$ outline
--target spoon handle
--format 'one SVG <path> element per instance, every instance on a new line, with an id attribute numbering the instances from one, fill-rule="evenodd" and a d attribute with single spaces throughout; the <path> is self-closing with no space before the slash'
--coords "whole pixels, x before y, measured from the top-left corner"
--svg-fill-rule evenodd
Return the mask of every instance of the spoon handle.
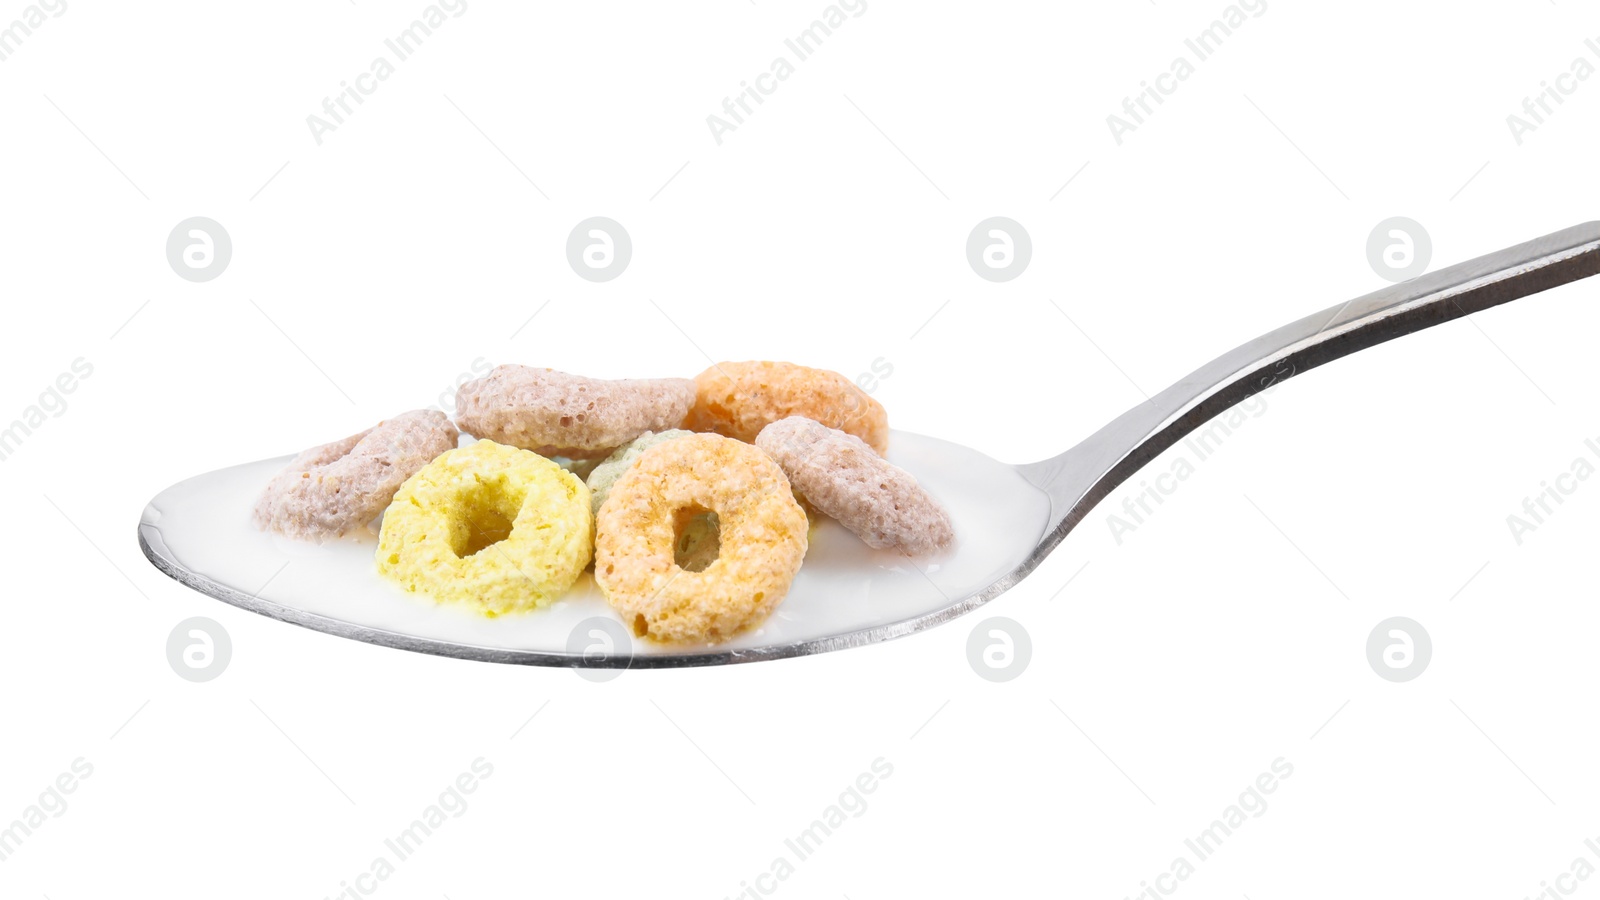
<path id="1" fill-rule="evenodd" d="M 1400 283 L 1295 321 L 1229 351 L 1113 421 L 1070 450 L 1054 458 L 1019 467 L 1024 476 L 1051 496 L 1053 527 L 1040 549 L 1047 552 L 1107 494 L 1165 449 L 1228 408 L 1279 382 L 1356 351 L 1494 306 L 1600 273 L 1600 221 L 1582 224 Z"/>

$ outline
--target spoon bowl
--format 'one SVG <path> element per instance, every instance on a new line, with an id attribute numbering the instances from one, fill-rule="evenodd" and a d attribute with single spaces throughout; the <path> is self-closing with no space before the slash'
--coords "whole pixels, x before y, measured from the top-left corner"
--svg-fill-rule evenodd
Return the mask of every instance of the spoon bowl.
<path id="1" fill-rule="evenodd" d="M 898 431 L 891 438 L 890 460 L 911 472 L 946 505 L 957 527 L 957 548 L 937 558 L 910 560 L 891 551 L 873 551 L 833 520 L 819 518 L 811 529 L 807 559 L 784 602 L 761 626 L 715 646 L 671 646 L 634 638 L 615 617 L 588 572 L 559 600 L 538 612 L 493 618 L 405 593 L 375 573 L 376 533 L 368 530 L 320 546 L 257 530 L 248 513 L 262 486 L 288 463 L 289 457 L 261 461 L 205 474 L 173 485 L 149 502 L 139 528 L 141 548 L 158 569 L 202 593 L 258 613 L 322 631 L 379 644 L 463 658 L 521 664 L 653 667 L 718 664 L 795 656 L 848 647 L 909 633 L 954 617 L 989 598 L 982 595 L 1019 568 L 1050 527 L 1050 498 L 1012 467 L 954 443 Z"/>

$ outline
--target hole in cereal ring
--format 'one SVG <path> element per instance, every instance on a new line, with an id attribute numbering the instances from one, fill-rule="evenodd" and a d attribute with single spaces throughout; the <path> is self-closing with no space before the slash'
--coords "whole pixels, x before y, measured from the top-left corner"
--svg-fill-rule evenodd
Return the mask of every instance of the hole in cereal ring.
<path id="1" fill-rule="evenodd" d="M 715 513 L 696 504 L 692 504 L 674 511 L 674 563 L 685 571 L 695 573 L 702 572 L 716 561 L 720 553 L 720 521 Z"/>
<path id="2" fill-rule="evenodd" d="M 460 558 L 469 558 L 507 539 L 513 531 L 515 518 L 521 504 L 521 497 L 505 490 L 501 483 L 478 481 L 464 489 L 457 502 L 462 515 L 461 527 L 452 527 L 450 536 L 451 548 Z"/>
<path id="3" fill-rule="evenodd" d="M 469 529 L 465 545 L 458 555 L 464 558 L 470 557 L 505 540 L 510 535 L 513 526 L 511 521 L 496 510 L 485 510 L 479 515 L 469 519 Z"/>
<path id="4" fill-rule="evenodd" d="M 559 425 L 563 427 L 568 427 L 572 425 L 574 419 L 570 416 L 561 416 L 559 420 Z"/>
<path id="5" fill-rule="evenodd" d="M 648 623 L 643 614 L 637 614 L 634 619 L 632 625 L 633 634 L 637 637 L 645 637 L 648 633 Z"/>

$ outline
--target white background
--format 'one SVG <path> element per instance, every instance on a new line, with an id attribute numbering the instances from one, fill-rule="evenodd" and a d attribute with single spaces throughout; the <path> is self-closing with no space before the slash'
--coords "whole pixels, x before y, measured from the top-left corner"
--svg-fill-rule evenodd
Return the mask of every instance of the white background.
<path id="1" fill-rule="evenodd" d="M 1505 520 L 1600 437 L 1593 364 L 1600 282 L 1582 282 L 1365 352 L 1287 383 L 1137 530 L 1114 541 L 1105 519 L 1138 485 L 1118 490 L 1028 580 L 977 615 L 889 645 L 785 662 L 584 681 L 569 671 L 468 664 L 358 644 L 249 615 L 179 587 L 141 559 L 133 526 L 147 498 L 182 477 L 323 442 L 434 400 L 479 358 L 609 376 L 694 375 L 714 359 L 788 359 L 858 375 L 880 358 L 894 367 L 876 391 L 897 428 L 951 438 L 1015 463 L 1053 455 L 1231 345 L 1383 285 L 1364 249 L 1379 220 L 1409 215 L 1430 231 L 1436 268 L 1595 217 L 1596 77 L 1518 144 L 1505 119 L 1600 39 L 1600 13 L 1584 2 L 1268 4 L 1119 146 L 1105 120 L 1223 10 L 1222 2 L 899 4 L 871 0 L 719 147 L 705 120 L 823 10 L 821 1 L 517 5 L 471 0 L 319 147 L 305 122 L 423 9 L 423 2 L 68 4 L 0 65 L 4 349 L 0 420 L 10 421 L 79 356 L 94 366 L 66 407 L 0 465 L 7 586 L 0 636 L 0 826 L 21 812 L 79 757 L 93 765 L 68 805 L 0 864 L 0 895 L 71 900 L 149 889 L 165 897 L 333 897 L 479 756 L 495 767 L 461 814 L 375 890 L 378 897 L 735 896 L 880 756 L 894 773 L 776 892 L 782 897 L 1134 896 L 1278 757 L 1294 766 L 1268 804 L 1176 890 L 1184 897 L 1534 897 L 1597 837 L 1594 537 L 1600 530 L 1600 483 L 1587 482 L 1519 546 Z M 579 280 L 563 255 L 572 225 L 597 214 L 623 222 L 636 248 L 628 271 L 605 285 Z M 232 265 L 209 284 L 179 280 L 163 256 L 168 231 L 190 215 L 218 219 L 233 237 Z M 963 254 L 968 231 L 996 214 L 1023 222 L 1035 246 L 1029 269 L 1005 285 L 978 279 Z M 1033 661 L 1017 681 L 988 683 L 967 665 L 966 638 L 986 615 L 1016 618 L 1032 634 Z M 1404 685 L 1375 676 L 1364 653 L 1372 626 L 1395 614 L 1421 621 L 1435 644 L 1429 669 Z M 210 684 L 180 681 L 164 653 L 175 623 L 212 616 L 233 636 L 232 665 Z"/>

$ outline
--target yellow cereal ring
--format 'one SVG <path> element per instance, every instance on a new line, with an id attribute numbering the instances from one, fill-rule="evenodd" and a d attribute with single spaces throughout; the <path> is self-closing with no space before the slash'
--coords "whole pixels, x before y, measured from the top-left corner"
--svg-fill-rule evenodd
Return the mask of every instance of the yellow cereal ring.
<path id="1" fill-rule="evenodd" d="M 447 452 L 406 480 L 384 515 L 377 554 L 378 571 L 411 592 L 427 595 L 440 602 L 462 603 L 491 616 L 543 607 L 567 591 L 592 559 L 592 519 L 588 490 L 580 479 L 550 460 L 532 452 L 480 440 L 467 447 Z"/>
<path id="2" fill-rule="evenodd" d="M 788 480 L 770 457 L 753 446 L 713 434 L 697 434 L 662 442 L 645 451 L 631 469 L 614 483 L 597 522 L 595 575 L 604 594 L 636 636 L 672 643 L 723 641 L 764 620 L 785 596 L 807 552 L 807 517 L 794 498 Z M 714 561 L 700 571 L 687 570 L 674 559 L 678 529 L 706 511 L 716 515 L 719 544 Z"/>
<path id="3" fill-rule="evenodd" d="M 877 401 L 840 373 L 781 362 L 751 362 L 718 362 L 695 378 L 696 399 L 684 427 L 692 431 L 715 432 L 750 444 L 767 424 L 792 416 L 801 416 L 859 437 L 881 455 L 886 451 L 889 431 L 886 411 Z"/>

